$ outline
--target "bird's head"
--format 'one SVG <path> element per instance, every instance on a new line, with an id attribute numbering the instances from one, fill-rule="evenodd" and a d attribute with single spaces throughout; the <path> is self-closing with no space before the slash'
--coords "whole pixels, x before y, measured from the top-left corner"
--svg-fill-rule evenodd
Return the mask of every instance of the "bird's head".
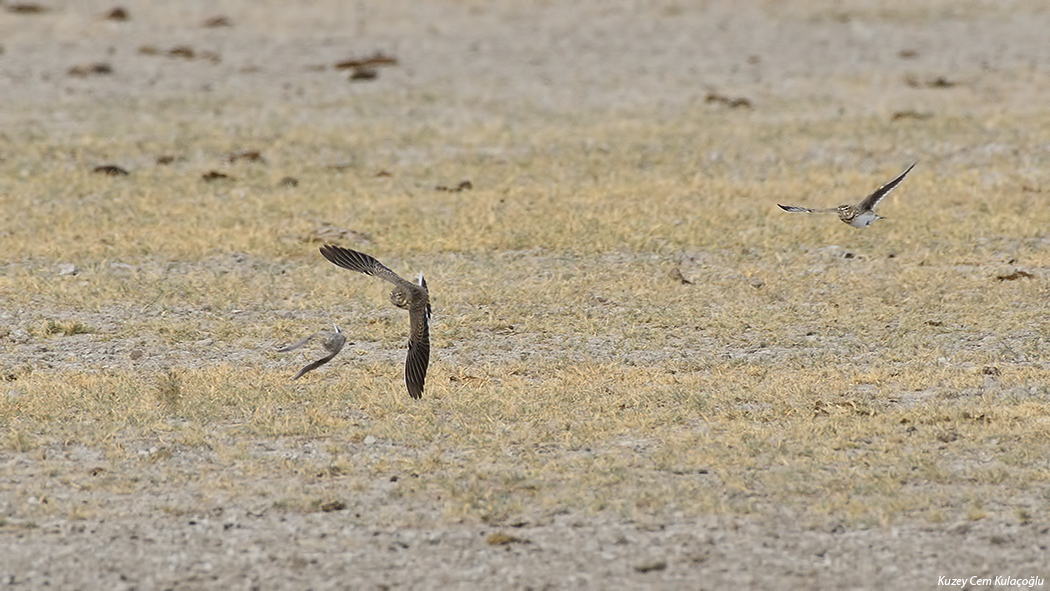
<path id="1" fill-rule="evenodd" d="M 401 286 L 395 286 L 391 291 L 390 296 L 390 300 L 392 304 L 399 308 L 406 309 L 409 307 L 410 298 Z"/>

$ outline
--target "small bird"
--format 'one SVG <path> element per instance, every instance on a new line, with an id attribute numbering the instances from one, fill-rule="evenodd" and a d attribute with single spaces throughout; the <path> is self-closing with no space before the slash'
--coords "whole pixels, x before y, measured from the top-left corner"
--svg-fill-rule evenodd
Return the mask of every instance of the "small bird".
<path id="1" fill-rule="evenodd" d="M 295 344 L 279 349 L 278 352 L 289 352 L 299 348 L 306 344 L 318 336 L 322 337 L 321 345 L 329 354 L 303 367 L 295 376 L 292 381 L 297 380 L 305 374 L 320 367 L 333 359 L 342 349 L 346 341 L 345 337 L 337 325 L 334 325 L 334 331 L 320 331 L 309 336 Z"/>
<path id="2" fill-rule="evenodd" d="M 428 288 L 424 276 L 420 274 L 418 285 L 407 281 L 369 255 L 337 246 L 325 244 L 320 249 L 321 254 L 335 265 L 382 279 L 394 285 L 390 293 L 390 301 L 396 306 L 409 311 L 410 328 L 408 352 L 406 357 L 405 374 L 406 385 L 410 396 L 415 399 L 421 399 L 430 356 L 429 324 L 431 313 Z"/>
<path id="3" fill-rule="evenodd" d="M 777 204 L 782 209 L 788 212 L 815 213 L 837 213 L 841 221 L 856 228 L 863 228 L 884 217 L 874 213 L 873 208 L 902 181 L 917 163 L 914 163 L 896 178 L 881 186 L 857 205 L 841 205 L 835 208 L 815 209 Z"/>

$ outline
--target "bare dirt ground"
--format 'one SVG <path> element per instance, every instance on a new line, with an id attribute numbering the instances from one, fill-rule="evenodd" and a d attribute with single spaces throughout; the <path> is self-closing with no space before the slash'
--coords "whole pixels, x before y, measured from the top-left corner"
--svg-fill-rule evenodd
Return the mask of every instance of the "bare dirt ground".
<path id="1" fill-rule="evenodd" d="M 933 588 L 941 577 L 1050 577 L 1047 446 L 1050 362 L 1048 299 L 1050 11 L 1042 2 L 474 2 L 470 1 L 124 2 L 125 20 L 107 2 L 40 2 L 43 12 L 0 3 L 1 359 L 5 382 L 0 407 L 0 584 L 14 589 Z M 405 320 L 375 284 L 333 272 L 314 252 L 323 240 L 373 252 L 398 272 L 426 268 L 435 293 L 435 357 L 424 401 L 413 405 L 399 383 Z M 890 218 L 859 234 L 832 219 L 792 218 L 775 209 L 777 199 L 821 206 L 872 189 L 918 159 L 907 200 L 886 199 Z M 278 356 L 275 347 L 338 320 L 352 341 L 333 363 L 292 385 L 287 381 L 308 357 Z M 342 59 L 395 56 L 352 79 Z M 107 163 L 128 169 L 128 182 L 90 172 Z M 265 164 L 228 156 L 259 145 Z M 210 169 L 234 178 L 203 184 Z"/>

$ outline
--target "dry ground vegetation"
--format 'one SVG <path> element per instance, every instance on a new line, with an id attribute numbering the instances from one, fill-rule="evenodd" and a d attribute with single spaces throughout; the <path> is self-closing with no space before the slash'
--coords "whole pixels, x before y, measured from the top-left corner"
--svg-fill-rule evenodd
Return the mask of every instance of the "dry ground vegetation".
<path id="1" fill-rule="evenodd" d="M 128 21 L 109 22 L 106 3 L 55 6 L 40 14 L 3 13 L 5 102 L 0 139 L 0 353 L 4 382 L 0 399 L 0 574 L 8 584 L 86 588 L 578 586 L 925 587 L 942 575 L 1047 575 L 1050 400 L 1050 174 L 1050 120 L 1045 49 L 1004 50 L 987 39 L 1025 39 L 1049 20 L 1040 4 L 910 3 L 759 3 L 747 9 L 667 3 L 556 6 L 511 2 L 499 9 L 472 2 L 378 4 L 226 2 L 177 8 L 127 3 Z M 390 305 L 380 282 L 333 267 L 316 252 L 325 241 L 369 252 L 406 277 L 425 271 L 434 307 L 432 364 L 423 401 L 409 400 L 401 376 L 408 319 Z M 829 206 L 857 200 L 915 160 L 920 164 L 879 209 L 888 219 L 859 232 L 829 217 L 786 215 L 775 203 Z M 293 383 L 290 378 L 312 353 L 280 355 L 274 349 L 335 322 L 350 340 L 336 361 Z M 332 63 L 380 49 L 399 59 L 372 81 L 352 83 Z M 579 22 L 575 73 L 555 43 L 535 48 L 562 22 Z M 213 56 L 192 62 L 140 50 L 182 43 Z M 630 31 L 610 65 L 607 30 Z M 878 50 L 851 39 L 857 30 L 892 43 Z M 112 71 L 80 70 L 86 55 L 108 61 Z M 231 27 L 200 27 L 223 10 Z M 120 165 L 129 175 L 93 173 L 98 165 Z M 689 40 L 707 26 L 721 43 Z"/>

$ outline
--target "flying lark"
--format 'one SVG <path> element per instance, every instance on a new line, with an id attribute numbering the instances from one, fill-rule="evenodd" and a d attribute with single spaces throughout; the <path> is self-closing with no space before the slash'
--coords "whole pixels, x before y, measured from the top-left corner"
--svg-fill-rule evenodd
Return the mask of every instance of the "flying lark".
<path id="1" fill-rule="evenodd" d="M 777 204 L 782 209 L 788 212 L 817 213 L 837 213 L 841 221 L 856 228 L 863 228 L 884 217 L 874 213 L 873 208 L 902 181 L 915 165 L 913 164 L 897 177 L 877 189 L 857 205 L 841 205 L 835 208 L 815 209 Z"/>
<path id="2" fill-rule="evenodd" d="M 342 349 L 346 341 L 345 337 L 337 325 L 334 325 L 334 331 L 320 331 L 309 336 L 295 344 L 279 349 L 278 352 L 289 352 L 297 349 L 305 345 L 316 337 L 321 337 L 321 345 L 328 354 L 321 358 L 303 367 L 294 377 L 293 381 L 298 379 L 308 372 L 318 368 L 332 360 Z"/>
<path id="3" fill-rule="evenodd" d="M 410 328 L 408 352 L 406 357 L 405 374 L 406 385 L 411 398 L 421 399 L 428 365 L 430 352 L 429 325 L 431 309 L 426 281 L 421 273 L 418 285 L 405 280 L 374 258 L 366 254 L 332 245 L 323 245 L 320 249 L 321 254 L 335 265 L 382 279 L 394 285 L 390 294 L 390 301 L 396 306 L 409 311 Z"/>

